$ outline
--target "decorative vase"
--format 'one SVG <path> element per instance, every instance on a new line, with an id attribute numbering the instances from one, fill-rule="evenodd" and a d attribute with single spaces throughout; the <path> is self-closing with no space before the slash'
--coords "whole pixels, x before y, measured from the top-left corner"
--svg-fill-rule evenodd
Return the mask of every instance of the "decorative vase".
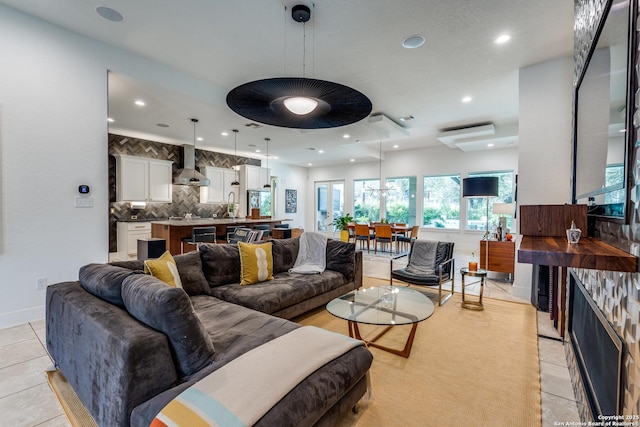
<path id="1" fill-rule="evenodd" d="M 349 238 L 349 231 L 347 230 L 341 230 L 340 233 L 340 240 L 344 242 L 348 242 Z"/>
<path id="2" fill-rule="evenodd" d="M 581 235 L 581 230 L 577 228 L 574 222 L 575 221 L 572 221 L 571 226 L 571 228 L 566 230 L 567 238 L 569 244 L 576 244 L 579 242 Z"/>
<path id="3" fill-rule="evenodd" d="M 471 271 L 477 271 L 478 269 L 478 263 L 473 261 L 470 261 L 468 265 L 468 270 Z"/>

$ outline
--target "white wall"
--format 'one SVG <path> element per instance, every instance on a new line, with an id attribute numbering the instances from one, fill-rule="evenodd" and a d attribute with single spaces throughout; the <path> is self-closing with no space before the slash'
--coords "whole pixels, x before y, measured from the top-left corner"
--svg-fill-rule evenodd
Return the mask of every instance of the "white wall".
<path id="1" fill-rule="evenodd" d="M 519 152 L 518 205 L 571 203 L 571 151 L 573 86 L 572 82 L 573 62 L 572 58 L 563 58 L 522 68 L 519 75 Z M 531 290 L 531 265 L 516 263 L 513 295 L 529 299 Z"/>
<path id="2" fill-rule="evenodd" d="M 181 72 L 138 56 L 91 40 L 0 5 L 0 50 L 2 57 L 0 74 L 0 328 L 44 317 L 45 290 L 36 290 L 36 279 L 45 277 L 49 284 L 77 279 L 79 267 L 92 262 L 106 262 L 108 258 L 107 70 L 114 70 L 161 85 L 208 102 L 214 102 L 216 89 Z M 93 208 L 74 208 L 74 198 L 79 184 L 89 184 L 93 200 Z"/>
<path id="3" fill-rule="evenodd" d="M 449 148 L 438 142 L 439 145 L 428 148 L 387 152 L 382 165 L 383 181 L 386 177 L 417 176 L 417 213 L 419 218 L 422 208 L 422 196 L 423 192 L 422 177 L 426 175 L 454 174 L 459 173 L 463 179 L 471 172 L 512 170 L 518 174 L 518 149 L 514 148 L 467 152 Z M 345 180 L 345 212 L 353 213 L 353 179 L 379 179 L 379 162 L 375 162 L 359 163 L 326 167 L 310 168 L 307 190 L 309 196 L 306 201 L 305 210 L 306 214 L 305 221 L 311 228 L 314 223 L 314 184 L 319 181 L 332 180 Z M 420 232 L 420 237 L 451 241 L 455 242 L 457 251 L 470 252 L 477 249 L 484 231 L 448 230 L 424 228 Z M 461 202 L 461 217 L 466 215 L 466 204 Z"/>
<path id="4" fill-rule="evenodd" d="M 276 178 L 276 218 L 281 218 L 291 220 L 286 222 L 290 225 L 290 228 L 305 227 L 305 219 L 304 215 L 305 203 L 307 199 L 306 195 L 307 175 L 307 168 L 282 164 L 276 161 L 271 161 L 269 166 L 271 170 L 271 176 Z M 297 190 L 297 213 L 285 213 L 285 189 Z"/>

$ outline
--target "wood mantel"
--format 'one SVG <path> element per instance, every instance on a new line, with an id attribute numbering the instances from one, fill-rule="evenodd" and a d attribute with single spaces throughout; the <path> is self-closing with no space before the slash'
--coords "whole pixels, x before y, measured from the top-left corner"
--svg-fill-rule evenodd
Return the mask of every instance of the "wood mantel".
<path id="1" fill-rule="evenodd" d="M 581 238 L 578 244 L 568 244 L 566 237 L 550 236 L 523 236 L 518 251 L 518 262 L 523 263 L 554 266 L 630 272 L 637 272 L 637 257 L 609 245 L 599 240 L 586 237 Z"/>

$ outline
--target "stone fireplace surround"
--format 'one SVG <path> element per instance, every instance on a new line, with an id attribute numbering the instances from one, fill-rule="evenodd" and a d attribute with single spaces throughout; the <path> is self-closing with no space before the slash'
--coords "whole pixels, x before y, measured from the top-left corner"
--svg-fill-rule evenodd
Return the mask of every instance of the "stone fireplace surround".
<path id="1" fill-rule="evenodd" d="M 622 415 L 640 415 L 640 332 L 640 273 L 624 273 L 612 271 L 581 269 L 573 269 L 577 276 L 609 323 L 623 340 L 624 345 L 622 357 Z M 574 86 L 580 76 L 599 23 L 604 13 L 607 0 L 575 0 L 574 67 Z M 640 255 L 640 207 L 637 201 L 632 201 L 626 208 L 631 212 L 629 225 L 596 220 L 594 226 L 596 237 L 611 245 L 628 252 L 636 256 Z M 583 421 L 593 420 L 583 382 L 581 378 L 577 360 L 571 345 L 567 344 L 564 348 L 579 413 Z M 640 149 L 636 146 L 633 153 L 633 161 L 630 165 L 632 176 L 631 195 L 640 190 L 640 162 L 638 156 Z M 634 78 L 629 93 L 635 93 L 638 89 L 637 78 Z M 636 62 L 633 69 L 637 76 L 640 65 Z M 637 136 L 639 122 L 634 124 Z M 634 1 L 634 9 L 632 13 L 638 14 Z M 635 114 L 638 115 L 637 103 Z"/>

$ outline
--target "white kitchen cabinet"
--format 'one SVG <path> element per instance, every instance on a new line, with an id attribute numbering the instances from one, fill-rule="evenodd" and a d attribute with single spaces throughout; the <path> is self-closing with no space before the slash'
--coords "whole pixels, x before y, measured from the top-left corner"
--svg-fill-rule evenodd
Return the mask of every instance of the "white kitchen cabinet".
<path id="1" fill-rule="evenodd" d="M 241 175 L 245 178 L 246 186 L 246 190 L 264 190 L 264 185 L 268 184 L 270 180 L 270 169 L 264 168 L 258 166 L 248 165 L 241 165 Z"/>
<path id="2" fill-rule="evenodd" d="M 117 197 L 118 201 L 164 202 L 172 202 L 172 162 L 125 155 L 118 155 L 116 163 L 116 177 Z"/>
<path id="3" fill-rule="evenodd" d="M 229 194 L 234 193 L 236 203 L 238 200 L 238 186 L 232 186 L 231 183 L 236 180 L 236 173 L 234 169 L 221 168 L 209 166 L 204 166 L 204 173 L 210 181 L 209 186 L 201 187 L 200 194 L 200 203 L 227 203 L 229 200 Z"/>
<path id="4" fill-rule="evenodd" d="M 117 248 L 118 252 L 128 257 L 137 258 L 137 240 L 151 238 L 151 222 L 118 222 L 117 229 Z"/>

